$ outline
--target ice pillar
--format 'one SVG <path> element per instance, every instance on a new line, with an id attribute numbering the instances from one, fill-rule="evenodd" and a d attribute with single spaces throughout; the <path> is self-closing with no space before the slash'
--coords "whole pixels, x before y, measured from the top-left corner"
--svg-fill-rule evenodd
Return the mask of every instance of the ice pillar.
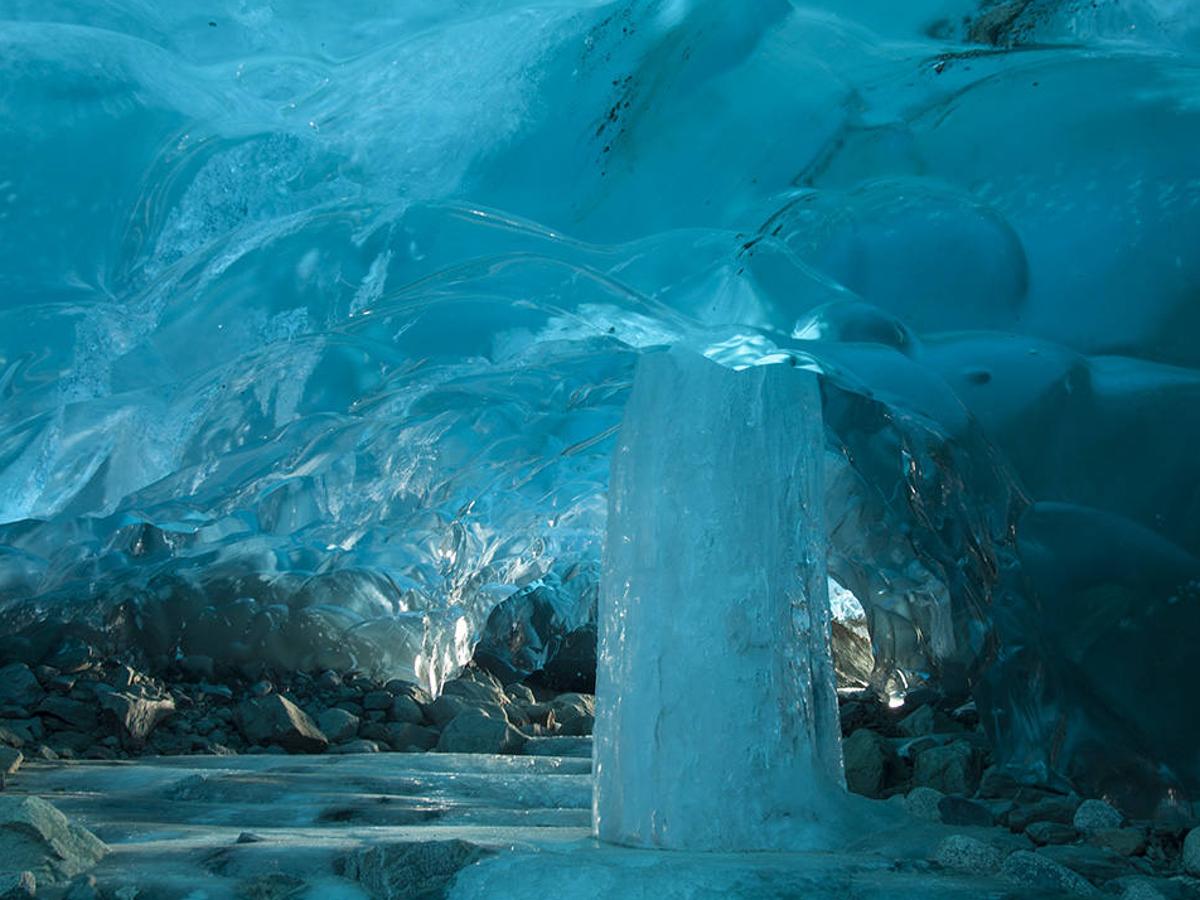
<path id="1" fill-rule="evenodd" d="M 639 366 L 612 465 L 601 609 L 594 819 L 600 839 L 626 845 L 695 850 L 754 850 L 819 845 L 824 811 L 838 803 L 844 785 L 830 638 L 822 506 L 823 431 L 820 399 L 815 374 L 784 364 L 733 371 L 686 350 L 647 355 Z"/>

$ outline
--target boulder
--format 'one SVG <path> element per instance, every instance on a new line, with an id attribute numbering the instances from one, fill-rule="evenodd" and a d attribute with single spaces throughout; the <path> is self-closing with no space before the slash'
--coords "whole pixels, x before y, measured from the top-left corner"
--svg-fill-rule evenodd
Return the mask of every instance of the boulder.
<path id="1" fill-rule="evenodd" d="M 1040 821 L 1029 824 L 1024 833 L 1037 845 L 1055 845 L 1072 843 L 1077 838 L 1077 832 L 1074 826 L 1050 821 Z"/>
<path id="2" fill-rule="evenodd" d="M 430 722 L 439 727 L 443 727 L 466 710 L 478 708 L 472 702 L 460 696 L 444 694 L 424 707 L 424 711 Z"/>
<path id="3" fill-rule="evenodd" d="M 1072 823 L 1079 832 L 1086 835 L 1100 830 L 1119 829 L 1124 823 L 1124 816 L 1112 806 L 1103 800 L 1089 799 L 1081 803 L 1074 814 Z"/>
<path id="4" fill-rule="evenodd" d="M 1028 805 L 1019 805 L 1010 812 L 1008 818 L 1008 827 L 1015 832 L 1022 832 L 1031 824 L 1037 822 L 1054 822 L 1062 824 L 1071 824 L 1080 801 L 1076 797 L 1060 796 L 1048 796 Z"/>
<path id="5" fill-rule="evenodd" d="M 37 886 L 37 881 L 32 872 L 24 871 L 22 872 L 0 875 L 0 900 L 27 900 L 36 896 Z"/>
<path id="6" fill-rule="evenodd" d="M 1037 853 L 1066 867 L 1095 882 L 1101 883 L 1136 873 L 1129 859 L 1102 847 L 1080 844 L 1050 845 L 1039 848 Z"/>
<path id="7" fill-rule="evenodd" d="M 594 696 L 588 694 L 566 693 L 556 697 L 549 703 L 559 726 L 559 733 L 565 736 L 582 736 L 591 734 L 594 726 L 595 708 Z"/>
<path id="8" fill-rule="evenodd" d="M 916 787 L 905 796 L 903 804 L 906 811 L 915 818 L 925 821 L 934 822 L 941 822 L 940 805 L 945 796 L 936 789 L 925 787 Z"/>
<path id="9" fill-rule="evenodd" d="M 997 872 L 1001 866 L 1004 857 L 1000 850 L 978 839 L 964 835 L 950 835 L 941 841 L 935 851 L 933 861 L 950 870 L 967 874 L 985 876 Z"/>
<path id="10" fill-rule="evenodd" d="M 972 795 L 980 782 L 974 749 L 965 741 L 956 741 L 948 745 L 927 748 L 916 757 L 913 778 L 914 785 L 933 788 L 947 794 Z"/>
<path id="11" fill-rule="evenodd" d="M 847 787 L 851 792 L 873 798 L 879 797 L 885 785 L 885 776 L 889 751 L 885 740 L 875 732 L 865 729 L 858 729 L 843 741 L 844 768 Z"/>
<path id="12" fill-rule="evenodd" d="M 388 719 L 393 722 L 421 725 L 426 721 L 424 713 L 420 705 L 410 696 L 403 694 L 395 696 L 388 710 Z"/>
<path id="13" fill-rule="evenodd" d="M 239 705 L 235 718 L 237 726 L 247 741 L 257 744 L 278 746 L 292 753 L 321 753 L 328 747 L 329 741 L 308 715 L 283 696 L 272 694 L 264 697 L 248 699 Z"/>
<path id="14" fill-rule="evenodd" d="M 7 874 L 29 872 L 41 883 L 56 883 L 68 880 L 94 866 L 108 851 L 107 846 L 87 830 L 73 824 L 54 806 L 36 797 L 0 797 L 0 873 Z"/>
<path id="15" fill-rule="evenodd" d="M 985 805 L 960 797 L 951 795 L 943 797 L 938 804 L 938 809 L 941 821 L 947 825 L 964 826 L 976 826 L 989 827 L 994 824 L 994 818 L 992 812 Z"/>
<path id="16" fill-rule="evenodd" d="M 99 705 L 118 726 L 121 743 L 129 749 L 141 749 L 157 725 L 175 712 L 175 703 L 170 697 L 155 699 L 139 697 L 129 693 L 112 693 L 102 695 L 99 699 Z"/>
<path id="17" fill-rule="evenodd" d="M 519 753 L 527 739 L 504 718 L 495 718 L 474 710 L 464 712 L 451 721 L 442 732 L 436 748 L 441 752 L 501 754 L 506 753 Z"/>
<path id="18" fill-rule="evenodd" d="M 1109 850 L 1121 856 L 1135 856 L 1143 854 L 1147 847 L 1147 838 L 1145 833 L 1142 829 L 1134 827 L 1126 828 L 1104 829 L 1093 831 L 1087 835 L 1087 842 L 1092 845 Z"/>
<path id="19" fill-rule="evenodd" d="M 5 747 L 0 747 L 0 787 L 2 787 L 8 777 L 16 774 L 23 763 L 25 758 L 22 752 L 13 748 Z"/>
<path id="20" fill-rule="evenodd" d="M 345 710 L 333 707 L 322 712 L 317 719 L 317 725 L 319 729 L 331 743 L 338 744 L 352 740 L 357 737 L 360 725 L 360 719 L 355 715 Z"/>
<path id="21" fill-rule="evenodd" d="M 387 691 L 381 690 L 368 693 L 363 697 L 362 703 L 364 710 L 371 711 L 382 711 L 389 710 L 392 706 L 395 699 L 391 693 Z"/>
<path id="22" fill-rule="evenodd" d="M 1087 880 L 1075 872 L 1037 853 L 1029 851 L 1015 851 L 1004 860 L 1000 868 L 1000 877 L 1009 883 L 1038 890 L 1073 896 L 1094 896 L 1098 893 Z"/>
<path id="23" fill-rule="evenodd" d="M 431 750 L 438 745 L 439 737 L 439 732 L 434 729 L 409 723 L 390 723 L 384 726 L 388 744 L 398 752 L 422 752 Z"/>
<path id="24" fill-rule="evenodd" d="M 459 871 L 487 855 L 490 851 L 460 840 L 447 840 L 376 845 L 349 853 L 335 862 L 336 869 L 343 877 L 360 884 L 367 895 L 376 900 L 414 900 L 418 898 L 446 896 Z"/>
<path id="25" fill-rule="evenodd" d="M 1185 872 L 1194 877 L 1200 878 L 1200 828 L 1195 828 L 1188 833 L 1184 841 L 1182 851 L 1182 865 Z"/>
<path id="26" fill-rule="evenodd" d="M 43 696 L 44 692 L 36 677 L 27 665 L 20 663 L 13 663 L 0 669 L 0 707 L 19 707 L 30 708 L 39 703 Z"/>
<path id="27" fill-rule="evenodd" d="M 51 695 L 44 698 L 36 708 L 36 712 L 44 719 L 48 717 L 53 720 L 62 723 L 79 732 L 89 732 L 95 729 L 98 723 L 97 709 L 94 705 L 60 696 Z"/>

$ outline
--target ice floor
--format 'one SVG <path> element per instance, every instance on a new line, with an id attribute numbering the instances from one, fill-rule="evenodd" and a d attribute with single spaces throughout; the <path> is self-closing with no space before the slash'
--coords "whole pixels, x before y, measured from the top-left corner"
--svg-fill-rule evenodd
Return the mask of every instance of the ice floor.
<path id="1" fill-rule="evenodd" d="M 708 854 L 639 851 L 601 845 L 591 837 L 592 780 L 588 758 L 434 754 L 391 755 L 180 757 L 123 762 L 40 763 L 28 765 L 10 791 L 40 795 L 105 840 L 114 850 L 94 872 L 101 887 L 141 898 L 335 898 L 448 896 L 454 898 L 793 898 L 931 898 L 1030 897 L 1028 889 L 1014 890 L 992 880 L 955 877 L 924 861 L 943 833 L 973 831 L 906 821 L 834 853 Z M 433 894 L 421 893 L 420 880 L 395 872 L 396 892 L 384 893 L 339 876 L 340 860 L 364 847 L 453 840 L 469 842 L 489 850 Z"/>

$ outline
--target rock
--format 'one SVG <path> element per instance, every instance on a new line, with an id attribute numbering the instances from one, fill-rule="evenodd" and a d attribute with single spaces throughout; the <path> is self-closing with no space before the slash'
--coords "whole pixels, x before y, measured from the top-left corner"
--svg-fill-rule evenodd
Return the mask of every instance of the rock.
<path id="1" fill-rule="evenodd" d="M 978 826 L 989 827 L 994 824 L 993 815 L 987 807 L 979 803 L 956 796 L 945 796 L 937 803 L 941 821 L 947 825 L 962 826 Z"/>
<path id="2" fill-rule="evenodd" d="M 42 699 L 44 692 L 36 677 L 27 665 L 20 663 L 13 663 L 0 669 L 0 707 L 8 706 L 29 708 L 35 706 Z"/>
<path id="3" fill-rule="evenodd" d="M 434 729 L 408 723 L 390 723 L 384 727 L 388 745 L 398 752 L 423 752 L 431 750 L 438 745 L 439 732 Z"/>
<path id="4" fill-rule="evenodd" d="M 360 724 L 360 718 L 342 709 L 332 708 L 321 713 L 317 720 L 317 725 L 319 729 L 331 743 L 337 744 L 352 740 L 358 735 Z"/>
<path id="5" fill-rule="evenodd" d="M 129 666 L 124 664 L 119 664 L 110 679 L 110 683 L 117 691 L 127 691 L 137 683 L 140 679 L 138 673 Z"/>
<path id="6" fill-rule="evenodd" d="M 1132 882 L 1127 886 L 1120 896 L 1121 900 L 1167 900 L 1166 896 L 1151 884 L 1144 881 Z"/>
<path id="7" fill-rule="evenodd" d="M 994 766 L 990 766 L 983 772 L 978 789 L 978 796 L 993 799 L 1014 799 L 1022 786 L 1012 775 Z"/>
<path id="8" fill-rule="evenodd" d="M 15 775 L 23 763 L 25 758 L 22 752 L 13 748 L 5 747 L 0 747 L 0 776 Z"/>
<path id="9" fill-rule="evenodd" d="M 402 694 L 395 697 L 388 711 L 388 719 L 393 722 L 406 723 L 416 725 L 422 725 L 426 721 L 424 713 L 420 705 L 410 696 Z"/>
<path id="10" fill-rule="evenodd" d="M 1085 835 L 1099 830 L 1118 829 L 1124 824 L 1124 816 L 1107 802 L 1096 799 L 1083 800 L 1076 811 L 1073 818 L 1073 824 L 1078 831 Z"/>
<path id="11" fill-rule="evenodd" d="M 1077 832 L 1074 826 L 1050 821 L 1032 822 L 1025 830 L 1025 834 L 1036 844 L 1041 845 L 1055 845 L 1072 843 L 1077 838 Z"/>
<path id="12" fill-rule="evenodd" d="M 941 822 L 939 805 L 944 795 L 935 789 L 926 787 L 916 787 L 905 796 L 903 803 L 905 810 L 915 818 L 925 821 L 934 822 Z"/>
<path id="13" fill-rule="evenodd" d="M 37 881 L 33 873 L 28 871 L 23 871 L 16 873 L 0 875 L 0 900 L 25 900 L 36 896 L 37 886 Z"/>
<path id="14" fill-rule="evenodd" d="M 488 855 L 489 851 L 461 840 L 447 840 L 377 845 L 355 851 L 339 859 L 336 864 L 339 874 L 362 885 L 368 895 L 376 900 L 410 900 L 445 896 L 459 871 Z"/>
<path id="15" fill-rule="evenodd" d="M 80 732 L 88 732 L 94 730 L 99 722 L 95 706 L 79 701 L 59 696 L 46 696 L 36 708 L 36 712 L 44 718 L 48 717 L 63 723 Z"/>
<path id="16" fill-rule="evenodd" d="M 371 740 L 363 739 L 359 739 L 336 744 L 330 748 L 330 753 L 341 754 L 351 754 L 374 753 L 380 752 L 379 745 Z"/>
<path id="17" fill-rule="evenodd" d="M 214 677 L 215 667 L 213 657 L 197 654 L 187 656 L 179 661 L 178 666 L 182 673 L 194 681 L 210 680 Z"/>
<path id="18" fill-rule="evenodd" d="M 241 832 L 236 841 L 237 844 L 259 843 L 264 841 L 265 839 L 255 833 L 249 832 Z"/>
<path id="19" fill-rule="evenodd" d="M 501 704 L 505 703 L 509 700 L 501 688 L 490 680 L 481 681 L 465 676 L 449 682 L 444 687 L 442 696 L 455 698 L 467 701 L 469 706 L 477 706 L 490 703 Z"/>
<path id="20" fill-rule="evenodd" d="M 956 741 L 948 745 L 930 748 L 917 755 L 912 782 L 916 785 L 933 788 L 947 794 L 953 793 L 968 796 L 974 793 L 979 779 L 973 748 L 966 741 Z"/>
<path id="21" fill-rule="evenodd" d="M 1000 877 L 1010 883 L 1026 887 L 1076 896 L 1093 896 L 1097 894 L 1095 888 L 1084 878 L 1075 872 L 1037 853 L 1029 851 L 1015 851 L 1004 860 L 1000 868 Z"/>
<path id="22" fill-rule="evenodd" d="M 1103 829 L 1091 832 L 1087 837 L 1088 844 L 1107 849 L 1121 856 L 1136 856 L 1144 853 L 1147 847 L 1147 841 L 1145 833 L 1139 828 L 1131 827 L 1127 828 Z"/>
<path id="23" fill-rule="evenodd" d="M 432 723 L 439 727 L 443 727 L 460 714 L 475 707 L 467 700 L 459 696 L 443 694 L 426 706 L 424 711 Z"/>
<path id="24" fill-rule="evenodd" d="M 102 900 L 103 896 L 98 887 L 96 877 L 89 875 L 78 877 L 69 887 L 62 900 Z"/>
<path id="25" fill-rule="evenodd" d="M 844 765 L 847 788 L 853 793 L 878 799 L 883 789 L 889 751 L 885 740 L 875 732 L 865 729 L 858 729 L 842 742 Z"/>
<path id="26" fill-rule="evenodd" d="M 65 881 L 91 868 L 108 852 L 108 848 L 88 830 L 72 824 L 52 805 L 36 797 L 0 797 L 0 872 L 31 872 L 39 883 Z"/>
<path id="27" fill-rule="evenodd" d="M 593 696 L 588 694 L 569 693 L 556 696 L 550 703 L 556 722 L 560 725 L 559 733 L 565 736 L 581 736 L 591 734 L 594 726 L 595 704 Z"/>
<path id="28" fill-rule="evenodd" d="M 12 730 L 5 726 L 0 725 L 0 745 L 2 745 L 18 749 L 24 747 L 26 743 L 25 739 Z"/>
<path id="29" fill-rule="evenodd" d="M 525 704 L 532 704 L 536 703 L 536 698 L 533 692 L 527 685 L 516 683 L 507 686 L 505 690 L 506 694 L 512 701 Z"/>
<path id="30" fill-rule="evenodd" d="M 268 696 L 246 700 L 239 705 L 235 718 L 238 727 L 247 741 L 258 744 L 277 745 L 290 752 L 299 753 L 321 753 L 328 747 L 328 740 L 309 716 L 290 701 L 277 693 Z"/>
<path id="31" fill-rule="evenodd" d="M 1071 797 L 1051 796 L 1042 799 L 1030 805 L 1019 805 L 1011 811 L 1008 817 L 1008 827 L 1015 832 L 1023 832 L 1031 823 L 1045 821 L 1071 825 L 1076 810 L 1079 804 L 1079 799 Z"/>
<path id="32" fill-rule="evenodd" d="M 1189 875 L 1200 878 L 1200 828 L 1195 828 L 1188 833 L 1183 843 L 1181 863 L 1185 872 Z"/>
<path id="33" fill-rule="evenodd" d="M 996 848 L 977 839 L 964 835 L 950 835 L 941 841 L 935 851 L 933 860 L 943 867 L 958 872 L 975 875 L 990 875 L 999 870 L 1004 858 L 1003 854 Z"/>
<path id="34" fill-rule="evenodd" d="M 897 723 L 896 728 L 901 735 L 911 738 L 951 732 L 963 732 L 962 726 L 930 705 L 922 705 Z"/>
<path id="35" fill-rule="evenodd" d="M 437 750 L 443 752 L 499 754 L 504 753 L 519 753 L 527 739 L 503 718 L 494 718 L 477 711 L 466 711 L 450 722 L 443 731 L 437 743 Z"/>
<path id="36" fill-rule="evenodd" d="M 157 725 L 175 712 L 175 702 L 168 697 L 161 699 L 151 699 L 139 697 L 128 693 L 111 693 L 99 697 L 99 705 L 117 724 L 122 745 L 129 749 L 141 749 Z"/>
<path id="37" fill-rule="evenodd" d="M 254 697 L 264 697 L 270 694 L 274 691 L 274 687 L 271 682 L 264 680 L 259 680 L 252 685 L 249 690 L 250 694 Z"/>
<path id="38" fill-rule="evenodd" d="M 368 711 L 375 710 L 383 711 L 388 710 L 392 707 L 395 698 L 388 691 L 374 691 L 365 695 L 362 702 L 364 709 Z"/>
<path id="39" fill-rule="evenodd" d="M 92 647 L 84 641 L 78 638 L 68 638 L 47 658 L 43 660 L 44 664 L 68 674 L 75 673 L 87 668 L 98 656 Z"/>
<path id="40" fill-rule="evenodd" d="M 250 877 L 238 882 L 235 888 L 235 896 L 249 900 L 299 900 L 303 897 L 312 895 L 312 888 L 304 879 L 292 874 L 283 872 L 267 872 Z"/>
<path id="41" fill-rule="evenodd" d="M 1106 882 L 1135 872 L 1128 859 L 1101 847 L 1077 844 L 1067 845 L 1048 845 L 1038 849 L 1037 853 L 1066 867 L 1095 882 Z"/>

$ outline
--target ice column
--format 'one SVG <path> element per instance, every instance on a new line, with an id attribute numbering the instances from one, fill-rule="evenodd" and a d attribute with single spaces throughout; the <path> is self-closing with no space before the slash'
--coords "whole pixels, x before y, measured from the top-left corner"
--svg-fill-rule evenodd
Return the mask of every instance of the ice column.
<path id="1" fill-rule="evenodd" d="M 844 786 L 830 639 L 822 506 L 823 427 L 816 375 L 783 363 L 734 371 L 683 349 L 647 355 L 640 363 L 612 464 L 601 610 L 594 820 L 600 839 L 626 845 L 693 850 L 760 850 L 820 845 L 826 812 L 839 805 Z"/>

